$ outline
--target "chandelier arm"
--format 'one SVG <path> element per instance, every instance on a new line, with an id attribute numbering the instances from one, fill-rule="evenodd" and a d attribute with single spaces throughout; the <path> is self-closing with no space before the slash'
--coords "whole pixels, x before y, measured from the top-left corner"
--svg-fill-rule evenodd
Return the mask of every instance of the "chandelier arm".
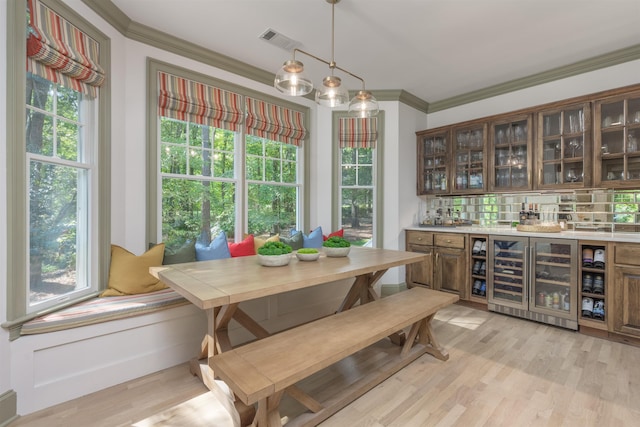
<path id="1" fill-rule="evenodd" d="M 330 62 L 323 59 L 301 49 L 295 48 L 293 50 L 293 59 L 295 59 L 295 53 L 298 52 L 308 56 L 321 62 L 331 67 L 331 68 L 335 68 L 359 80 L 362 84 L 362 90 L 366 90 L 365 87 L 365 81 L 359 76 L 343 68 L 336 65 L 335 66 L 335 62 Z"/>

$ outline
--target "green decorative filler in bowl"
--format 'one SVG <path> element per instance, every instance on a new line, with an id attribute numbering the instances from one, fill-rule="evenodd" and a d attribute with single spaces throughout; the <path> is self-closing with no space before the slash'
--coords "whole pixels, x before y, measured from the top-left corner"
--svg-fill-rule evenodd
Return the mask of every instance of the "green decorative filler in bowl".
<path id="1" fill-rule="evenodd" d="M 323 242 L 323 249 L 325 253 L 328 257 L 344 257 L 348 255 L 350 251 L 351 243 L 345 239 L 341 237 L 337 236 L 332 236 Z"/>
<path id="2" fill-rule="evenodd" d="M 296 253 L 296 257 L 301 261 L 315 261 L 319 259 L 320 254 L 318 250 L 314 248 L 300 248 Z"/>
<path id="3" fill-rule="evenodd" d="M 258 249 L 258 257 L 261 265 L 271 267 L 288 265 L 291 259 L 292 247 L 281 242 L 266 242 L 263 246 Z"/>

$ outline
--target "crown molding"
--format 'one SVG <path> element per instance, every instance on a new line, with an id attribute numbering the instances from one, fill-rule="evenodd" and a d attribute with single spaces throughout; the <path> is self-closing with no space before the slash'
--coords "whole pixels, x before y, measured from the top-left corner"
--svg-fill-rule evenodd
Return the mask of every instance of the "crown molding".
<path id="1" fill-rule="evenodd" d="M 492 86 L 435 102 L 429 104 L 429 113 L 435 112 L 508 93 L 589 72 L 627 62 L 640 59 L 640 44 L 621 49 L 571 64 Z"/>
<path id="2" fill-rule="evenodd" d="M 640 44 L 638 44 L 571 64 L 470 92 L 430 103 L 401 89 L 371 91 L 378 101 L 398 101 L 425 113 L 432 113 L 546 83 L 627 62 L 640 59 Z M 89 7 L 126 37 L 176 54 L 181 55 L 266 85 L 271 86 L 274 78 L 274 74 L 184 40 L 133 21 L 109 0 L 81 0 Z"/>

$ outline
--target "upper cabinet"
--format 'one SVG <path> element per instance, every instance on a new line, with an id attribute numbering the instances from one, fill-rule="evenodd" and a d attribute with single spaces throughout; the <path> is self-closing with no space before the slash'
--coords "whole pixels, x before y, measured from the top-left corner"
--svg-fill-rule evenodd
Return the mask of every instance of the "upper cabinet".
<path id="1" fill-rule="evenodd" d="M 532 118 L 530 114 L 506 117 L 492 122 L 490 128 L 490 138 L 489 145 L 492 155 L 490 168 L 490 191 L 507 191 L 528 190 L 532 189 L 532 155 L 531 151 L 532 143 Z"/>
<path id="2" fill-rule="evenodd" d="M 487 168 L 486 152 L 487 140 L 487 125 L 484 123 L 476 124 L 458 127 L 454 127 L 452 132 L 454 140 L 453 148 L 453 181 L 451 184 L 455 193 L 460 194 L 484 193 L 487 189 L 486 178 L 485 172 Z"/>
<path id="3" fill-rule="evenodd" d="M 537 167 L 536 172 L 536 188 L 541 189 L 566 188 L 581 188 L 590 186 L 592 182 L 591 159 L 592 154 L 591 133 L 591 110 L 589 102 L 540 111 L 537 115 L 536 150 Z"/>
<path id="4" fill-rule="evenodd" d="M 417 191 L 419 195 L 479 194 L 487 192 L 501 192 L 593 188 L 640 188 L 640 85 L 634 85 L 511 112 L 417 132 Z"/>
<path id="5" fill-rule="evenodd" d="M 595 150 L 594 175 L 594 186 L 622 188 L 629 187 L 637 187 L 640 183 L 640 90 L 631 93 L 611 98 L 596 101 L 595 106 L 594 124 L 596 139 L 599 143 Z"/>
<path id="6" fill-rule="evenodd" d="M 417 191 L 419 195 L 436 194 L 450 194 L 450 185 L 449 181 L 450 173 L 450 161 L 452 149 L 451 144 L 451 133 L 449 129 L 441 130 L 424 131 L 417 133 L 418 146 L 417 153 L 417 168 L 418 172 Z"/>

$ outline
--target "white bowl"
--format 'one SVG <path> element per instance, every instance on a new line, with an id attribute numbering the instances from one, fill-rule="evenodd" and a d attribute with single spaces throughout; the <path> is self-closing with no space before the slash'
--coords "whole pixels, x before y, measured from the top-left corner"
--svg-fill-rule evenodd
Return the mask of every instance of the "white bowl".
<path id="1" fill-rule="evenodd" d="M 288 265 L 291 259 L 291 254 L 275 255 L 262 255 L 258 254 L 259 261 L 262 266 L 272 267 Z"/>
<path id="2" fill-rule="evenodd" d="M 302 253 L 296 252 L 296 257 L 301 261 L 315 261 L 319 258 L 320 254 L 319 252 L 315 253 Z"/>
<path id="3" fill-rule="evenodd" d="M 323 251 L 324 251 L 327 257 L 344 257 L 348 255 L 350 251 L 351 247 L 323 247 Z"/>

